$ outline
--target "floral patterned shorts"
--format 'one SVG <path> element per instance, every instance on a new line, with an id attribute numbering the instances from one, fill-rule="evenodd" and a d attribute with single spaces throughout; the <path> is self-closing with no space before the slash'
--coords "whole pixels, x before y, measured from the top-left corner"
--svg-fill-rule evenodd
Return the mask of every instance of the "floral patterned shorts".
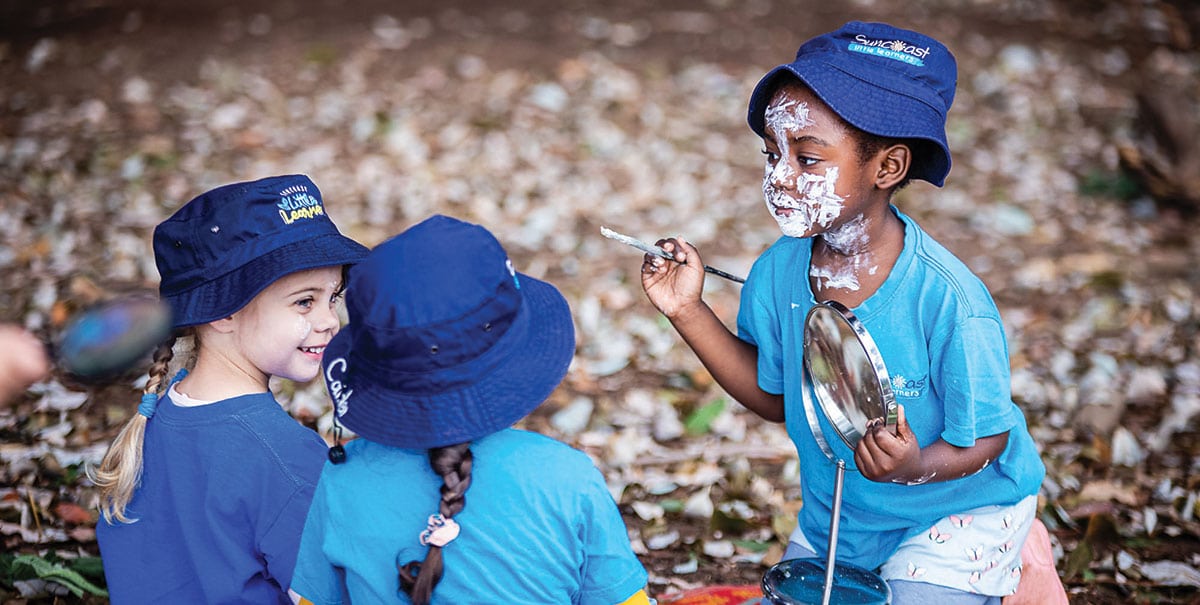
<path id="1" fill-rule="evenodd" d="M 913 536 L 902 542 L 895 554 L 880 567 L 879 574 L 885 581 L 900 580 L 932 584 L 980 595 L 1005 596 L 1014 593 L 1020 580 L 1022 567 L 1020 553 L 1036 515 L 1037 495 L 1032 495 L 1011 506 L 986 506 L 951 515 L 940 520 L 927 530 Z M 798 528 L 790 538 L 789 552 L 814 551 Z"/>

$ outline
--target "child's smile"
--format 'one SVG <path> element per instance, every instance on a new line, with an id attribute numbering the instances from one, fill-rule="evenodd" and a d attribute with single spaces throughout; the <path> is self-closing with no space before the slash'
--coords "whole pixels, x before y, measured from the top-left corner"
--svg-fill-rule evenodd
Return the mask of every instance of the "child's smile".
<path id="1" fill-rule="evenodd" d="M 299 381 L 309 380 L 319 373 L 321 360 L 327 345 L 340 326 L 336 305 L 341 293 L 341 267 L 327 267 L 294 273 L 278 280 L 253 299 L 244 309 L 234 315 L 240 319 L 238 342 L 247 360 L 259 371 L 268 376 L 278 376 Z M 290 348 L 279 346 L 289 342 Z"/>

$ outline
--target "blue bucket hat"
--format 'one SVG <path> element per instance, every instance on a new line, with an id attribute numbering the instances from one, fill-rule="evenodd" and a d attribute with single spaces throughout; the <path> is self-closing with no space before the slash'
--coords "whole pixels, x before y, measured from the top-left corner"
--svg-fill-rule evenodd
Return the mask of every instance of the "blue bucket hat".
<path id="1" fill-rule="evenodd" d="M 246 305 L 260 292 L 279 278 L 303 270 L 356 263 L 368 253 L 366 248 L 341 234 L 327 215 L 317 186 L 305 175 L 285 175 L 226 185 L 209 191 L 190 201 L 155 229 L 153 239 L 155 258 L 161 278 L 160 295 L 171 308 L 174 328 L 203 324 L 231 315 Z"/>
<path id="2" fill-rule="evenodd" d="M 937 40 L 919 33 L 885 24 L 853 21 L 832 32 L 818 36 L 804 43 L 798 50 L 794 61 L 774 68 L 759 81 L 750 98 L 748 117 L 749 127 L 760 136 L 764 136 L 764 113 L 783 77 L 794 76 L 807 86 L 839 116 L 862 131 L 882 137 L 925 140 L 931 143 L 926 153 L 916 152 L 909 175 L 941 187 L 952 163 L 945 132 L 946 117 L 954 99 L 957 74 L 956 61 L 951 52 Z"/>
<path id="3" fill-rule="evenodd" d="M 563 379 L 574 353 L 574 328 L 567 302 L 552 285 L 516 272 L 500 243 L 485 228 L 437 214 L 377 246 L 367 258 L 350 270 L 346 302 L 350 322 L 328 343 L 322 361 L 337 420 L 362 437 L 383 444 L 410 449 L 426 449 L 471 441 L 508 427 L 540 405 Z"/>

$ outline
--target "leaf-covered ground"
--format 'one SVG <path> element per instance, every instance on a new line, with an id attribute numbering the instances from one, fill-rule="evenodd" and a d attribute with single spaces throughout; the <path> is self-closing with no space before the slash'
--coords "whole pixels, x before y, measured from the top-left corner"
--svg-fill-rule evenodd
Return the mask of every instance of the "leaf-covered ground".
<path id="1" fill-rule="evenodd" d="M 639 253 L 599 235 L 601 225 L 647 240 L 680 233 L 700 246 L 707 263 L 742 276 L 779 231 L 762 207 L 760 145 L 744 123 L 747 95 L 763 71 L 791 57 L 800 41 L 851 19 L 884 20 L 926 31 L 947 42 L 959 59 L 959 89 L 948 127 L 955 167 L 943 190 L 919 183 L 903 191 L 896 203 L 976 270 L 994 292 L 1009 331 L 1014 390 L 1048 466 L 1041 507 L 1073 603 L 1180 603 L 1200 601 L 1200 544 L 1197 416 L 1200 412 L 1200 247 L 1194 206 L 1163 183 L 1196 183 L 1200 18 L 1190 2 L 1017 2 L 921 0 L 906 3 L 757 0 L 461 3 L 287 2 L 75 0 L 55 3 L 0 2 L 0 320 L 23 324 L 51 341 L 74 311 L 109 295 L 156 287 L 149 231 L 192 195 L 225 182 L 299 171 L 313 176 L 342 230 L 370 245 L 437 211 L 486 224 L 506 244 L 520 269 L 558 284 L 572 304 L 578 335 L 577 358 L 563 386 L 525 424 L 588 451 L 604 470 L 657 595 L 701 585 L 754 583 L 778 556 L 799 504 L 796 454 L 781 426 L 762 422 L 728 399 L 644 298 L 638 282 Z M 83 474 L 136 406 L 136 377 L 90 388 L 53 379 L 0 409 L 0 591 L 13 602 L 58 590 L 88 595 L 96 576 L 95 493 Z M 312 426 L 327 430 L 329 405 L 320 384 L 277 386 L 290 411 Z M 737 285 L 710 278 L 706 299 L 731 326 L 737 310 Z"/>

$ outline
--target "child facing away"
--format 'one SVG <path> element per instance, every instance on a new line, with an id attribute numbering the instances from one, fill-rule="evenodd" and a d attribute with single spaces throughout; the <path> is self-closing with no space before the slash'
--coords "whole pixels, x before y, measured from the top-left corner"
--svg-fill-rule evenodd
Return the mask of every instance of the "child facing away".
<path id="1" fill-rule="evenodd" d="M 812 305 L 833 299 L 851 308 L 874 338 L 890 373 L 900 413 L 896 432 L 874 423 L 853 452 L 837 439 L 825 440 L 859 471 L 846 473 L 837 558 L 879 572 L 892 588 L 894 603 L 995 603 L 1015 590 L 1021 573 L 1020 551 L 1035 514 L 1037 494 L 1045 471 L 1020 410 L 1011 399 L 1008 351 L 999 313 L 986 287 L 966 266 L 890 203 L 894 193 L 915 177 L 941 187 L 951 165 L 944 123 L 954 96 L 957 64 L 947 48 L 928 36 L 880 23 L 853 22 L 802 44 L 793 62 L 773 68 L 758 83 L 749 102 L 749 126 L 763 139 L 766 162 L 763 189 L 767 206 L 784 235 L 756 260 L 742 292 L 735 337 L 701 299 L 704 265 L 696 248 L 679 238 L 660 241 L 679 263 L 647 255 L 642 266 L 643 289 L 727 392 L 765 419 L 785 422 L 801 461 L 803 506 L 785 558 L 827 555 L 835 466 L 817 445 L 803 413 L 801 389 L 804 319 Z M 836 434 L 826 419 L 820 418 L 824 434 Z"/>
<path id="2" fill-rule="evenodd" d="M 624 523 L 599 471 L 585 454 L 551 438 L 509 427 L 540 405 L 564 377 L 574 353 L 574 328 L 567 302 L 552 285 L 516 272 L 500 243 L 485 228 L 437 214 L 379 245 L 349 274 L 348 325 L 330 344 L 322 364 L 338 421 L 362 437 L 345 444 L 345 462 L 327 464 L 321 476 L 304 531 L 291 589 L 295 603 L 510 603 L 645 604 L 647 574 L 632 551 Z"/>
<path id="3" fill-rule="evenodd" d="M 342 293 L 344 267 L 363 259 L 368 249 L 340 234 L 325 212 L 319 189 L 307 176 L 291 175 L 223 186 L 198 196 L 156 227 L 153 238 L 155 258 L 161 277 L 160 294 L 171 309 L 175 336 L 156 350 L 141 404 L 110 447 L 93 479 L 100 489 L 103 517 L 96 532 L 113 603 L 286 603 L 300 535 L 312 493 L 327 454 L 324 440 L 286 414 L 267 387 L 272 376 L 307 382 L 319 375 L 322 352 L 341 325 L 335 306 Z M 166 381 L 176 336 L 194 339 L 194 367 Z"/>

